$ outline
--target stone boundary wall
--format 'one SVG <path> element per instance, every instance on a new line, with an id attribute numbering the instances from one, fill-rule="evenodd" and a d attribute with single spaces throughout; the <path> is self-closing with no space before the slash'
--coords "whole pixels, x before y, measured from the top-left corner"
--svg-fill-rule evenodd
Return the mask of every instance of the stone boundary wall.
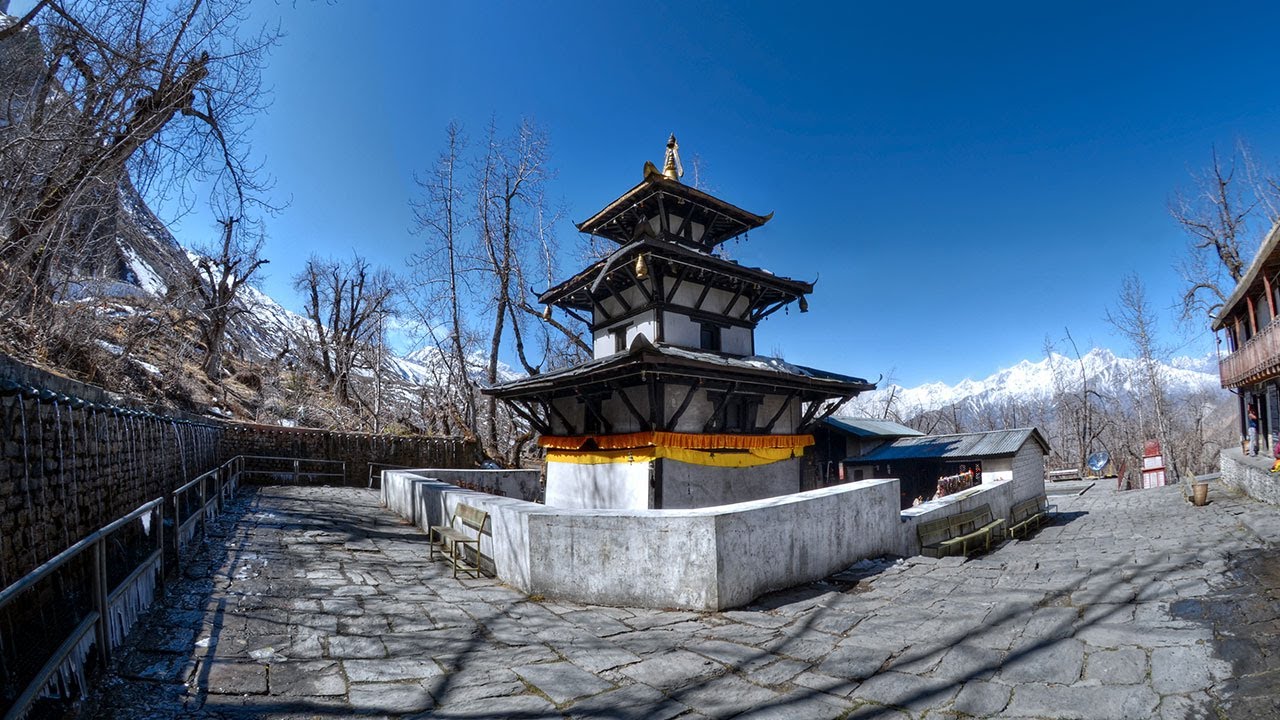
<path id="1" fill-rule="evenodd" d="M 341 485 L 364 487 L 370 482 L 370 463 L 411 468 L 470 468 L 475 466 L 477 456 L 474 444 L 455 438 L 379 435 L 232 422 L 225 422 L 220 445 L 220 454 L 224 459 L 240 455 L 275 456 L 342 461 L 346 462 L 346 477 Z"/>
<path id="2" fill-rule="evenodd" d="M 403 472 L 409 472 L 415 475 L 439 480 L 461 489 L 542 504 L 544 500 L 544 491 L 540 470 L 507 469 L 414 468 Z M 412 507 L 407 501 L 402 507 Z"/>
<path id="3" fill-rule="evenodd" d="M 1240 448 L 1228 448 L 1220 451 L 1220 462 L 1221 480 L 1224 484 L 1242 491 L 1256 500 L 1280 506 L 1280 476 L 1273 475 L 1268 472 L 1269 468 L 1258 467 L 1246 460 Z M 1270 457 L 1265 457 L 1259 464 L 1271 462 Z"/>

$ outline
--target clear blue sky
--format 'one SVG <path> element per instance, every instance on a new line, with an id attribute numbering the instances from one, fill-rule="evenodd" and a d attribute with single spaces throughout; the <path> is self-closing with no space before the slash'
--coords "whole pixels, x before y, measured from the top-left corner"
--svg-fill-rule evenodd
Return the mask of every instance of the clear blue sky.
<path id="1" fill-rule="evenodd" d="M 273 54 L 266 79 L 275 99 L 252 136 L 289 209 L 269 222 L 267 292 L 299 310 L 288 281 L 311 252 L 345 256 L 354 248 L 377 263 L 399 270 L 420 241 L 409 233 L 413 172 L 426 169 L 442 148 L 445 125 L 455 118 L 476 138 L 492 116 L 506 130 L 528 115 L 549 131 L 557 177 L 550 188 L 574 221 L 583 220 L 639 180 L 644 160 L 661 161 L 666 136 L 675 131 L 684 157 L 701 156 L 705 180 L 726 200 L 775 219 L 735 250 L 736 260 L 817 284 L 809 313 L 776 314 L 759 327 L 756 348 L 804 364 L 871 378 L 890 373 L 903 385 L 979 378 L 1024 359 L 1040 359 L 1046 334 L 1060 339 L 1068 326 L 1084 350 L 1093 345 L 1128 351 L 1102 319 L 1126 272 L 1140 271 L 1173 343 L 1172 306 L 1180 287 L 1173 265 L 1186 243 L 1166 210 L 1171 193 L 1208 162 L 1212 144 L 1226 151 L 1239 136 L 1265 161 L 1280 159 L 1274 37 L 1280 6 L 1153 3 L 1116 8 L 1114 3 L 821 3 L 793 9 L 780 3 L 340 2 L 259 3 L 257 19 L 279 19 L 287 36 Z M 174 227 L 186 245 L 213 232 L 199 216 Z M 1182 352 L 1211 352 L 1212 336 L 1205 332 Z M 566 221 L 561 244 L 572 247 L 577 233 Z"/>

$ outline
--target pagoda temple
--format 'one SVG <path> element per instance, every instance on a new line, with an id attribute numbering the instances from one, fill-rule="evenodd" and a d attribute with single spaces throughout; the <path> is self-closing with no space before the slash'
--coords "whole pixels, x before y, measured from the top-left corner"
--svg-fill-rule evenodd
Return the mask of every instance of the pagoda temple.
<path id="1" fill-rule="evenodd" d="M 719 505 L 794 493 L 802 488 L 802 455 L 814 441 L 808 430 L 859 393 L 876 387 L 865 380 L 803 367 L 756 354 L 754 331 L 763 319 L 795 302 L 804 313 L 814 285 L 741 265 L 715 254 L 718 245 L 769 222 L 771 215 L 759 216 L 683 183 L 675 135 L 670 136 L 663 171 L 646 162 L 642 181 L 576 227 L 581 231 L 619 245 L 612 253 L 539 296 L 539 301 L 587 325 L 593 338 L 593 359 L 573 367 L 516 380 L 487 390 L 532 424 L 547 452 L 546 504 L 566 508 L 689 508 Z"/>

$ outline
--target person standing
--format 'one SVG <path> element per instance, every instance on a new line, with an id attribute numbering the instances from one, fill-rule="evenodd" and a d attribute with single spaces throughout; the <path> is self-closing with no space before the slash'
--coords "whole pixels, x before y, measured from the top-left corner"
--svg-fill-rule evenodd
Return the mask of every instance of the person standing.
<path id="1" fill-rule="evenodd" d="M 1247 435 L 1248 452 L 1250 456 L 1256 456 L 1258 451 L 1258 415 L 1254 403 L 1250 402 L 1248 406 Z"/>

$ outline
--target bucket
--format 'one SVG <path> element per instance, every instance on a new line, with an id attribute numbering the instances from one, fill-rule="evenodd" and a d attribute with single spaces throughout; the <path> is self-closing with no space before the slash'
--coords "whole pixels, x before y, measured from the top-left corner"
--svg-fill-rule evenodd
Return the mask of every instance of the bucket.
<path id="1" fill-rule="evenodd" d="M 1193 494 L 1192 501 L 1194 505 L 1199 506 L 1207 505 L 1208 483 L 1194 483 L 1192 486 Z"/>

